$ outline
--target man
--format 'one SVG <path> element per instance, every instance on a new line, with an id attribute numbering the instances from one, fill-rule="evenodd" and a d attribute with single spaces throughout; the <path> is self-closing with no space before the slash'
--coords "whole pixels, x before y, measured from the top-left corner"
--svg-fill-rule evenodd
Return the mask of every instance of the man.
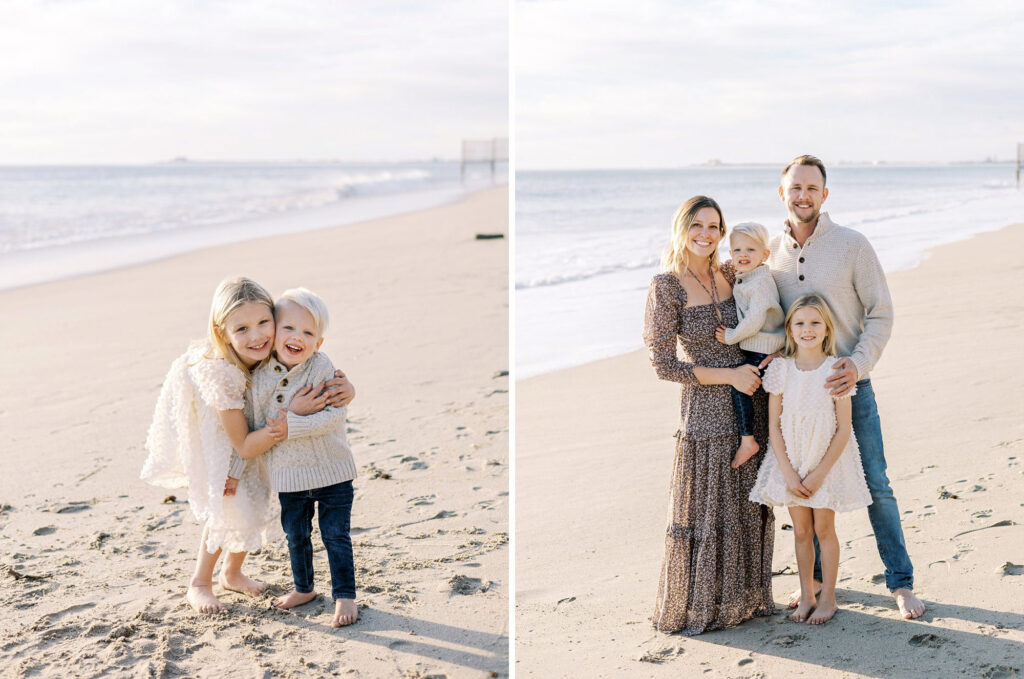
<path id="1" fill-rule="evenodd" d="M 783 172 L 779 192 L 789 214 L 783 232 L 771 240 L 769 263 L 784 309 L 803 294 L 816 292 L 826 300 L 834 316 L 837 350 L 842 359 L 837 362 L 825 384 L 834 396 L 844 396 L 856 385 L 857 391 L 852 398 L 853 429 L 860 449 L 863 467 L 873 503 L 867 509 L 885 571 L 886 583 L 905 619 L 921 617 L 926 607 L 913 593 L 913 568 L 906 549 L 897 503 L 887 478 L 880 422 L 869 376 L 891 334 L 893 310 L 885 275 L 869 242 L 861 233 L 835 224 L 820 208 L 828 196 L 825 165 L 815 156 L 803 155 L 793 160 Z M 822 578 L 816 539 L 815 595 L 820 591 Z M 797 606 L 799 590 L 790 598 L 789 607 Z"/>

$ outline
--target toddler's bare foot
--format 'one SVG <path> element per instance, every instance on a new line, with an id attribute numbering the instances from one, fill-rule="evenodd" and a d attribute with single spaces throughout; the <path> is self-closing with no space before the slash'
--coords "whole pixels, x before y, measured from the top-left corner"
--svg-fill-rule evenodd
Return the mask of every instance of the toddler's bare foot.
<path id="1" fill-rule="evenodd" d="M 789 615 L 789 619 L 795 622 L 804 622 L 807 618 L 811 611 L 815 608 L 816 600 L 814 596 L 811 596 L 805 599 L 801 599 L 795 611 Z"/>
<path id="2" fill-rule="evenodd" d="M 796 608 L 801 600 L 802 592 L 801 588 L 796 588 L 790 595 L 788 603 L 788 608 Z M 813 579 L 812 584 L 813 593 L 815 597 L 820 594 L 822 587 L 822 583 Z"/>
<path id="3" fill-rule="evenodd" d="M 352 624 L 356 622 L 358 618 L 358 609 L 353 599 L 340 599 L 336 600 L 336 608 L 332 622 L 332 626 L 336 628 Z"/>
<path id="4" fill-rule="evenodd" d="M 219 577 L 219 583 L 224 589 L 241 593 L 254 597 L 261 595 L 267 587 L 266 583 L 260 582 L 247 577 L 240 572 L 235 572 L 227 573 L 222 571 Z"/>
<path id="5" fill-rule="evenodd" d="M 755 455 L 760 449 L 753 436 L 742 436 L 740 445 L 735 454 L 731 466 L 734 470 L 739 467 Z"/>
<path id="6" fill-rule="evenodd" d="M 904 619 L 911 619 L 920 617 L 925 612 L 925 605 L 913 594 L 912 590 L 905 588 L 900 588 L 893 591 L 893 596 L 899 608 L 901 614 Z"/>
<path id="7" fill-rule="evenodd" d="M 834 597 L 823 597 L 818 600 L 813 612 L 807 620 L 807 624 L 818 625 L 828 622 L 835 614 L 838 610 L 838 604 Z"/>
<path id="8" fill-rule="evenodd" d="M 302 593 L 293 591 L 288 594 L 280 597 L 276 597 L 273 601 L 274 606 L 283 610 L 287 610 L 302 605 L 311 601 L 316 597 L 316 592 Z"/>
<path id="9" fill-rule="evenodd" d="M 195 612 L 202 614 L 210 614 L 222 611 L 226 608 L 213 593 L 212 588 L 212 584 L 199 584 L 195 585 L 190 585 L 187 590 L 186 599 Z"/>

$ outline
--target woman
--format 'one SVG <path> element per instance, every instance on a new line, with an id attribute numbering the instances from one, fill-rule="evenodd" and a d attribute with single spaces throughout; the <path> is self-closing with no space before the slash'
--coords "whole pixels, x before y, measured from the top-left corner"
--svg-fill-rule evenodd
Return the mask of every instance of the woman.
<path id="1" fill-rule="evenodd" d="M 674 215 L 672 240 L 663 257 L 664 272 L 655 276 L 649 289 L 643 334 L 658 378 L 681 383 L 681 416 L 673 470 L 666 548 L 653 624 L 660 631 L 693 634 L 735 625 L 752 617 L 774 613 L 771 585 L 774 517 L 771 509 L 747 500 L 767 444 L 766 405 L 763 391 L 755 394 L 755 437 L 762 451 L 737 469 L 729 467 L 739 438 L 729 387 L 753 395 L 760 383 L 757 367 L 744 364 L 740 349 L 717 342 L 714 331 L 721 324 L 734 328 L 738 320 L 732 293 L 734 275 L 730 265 L 718 266 L 717 248 L 726 230 L 719 205 L 710 198 L 698 195 L 685 202 Z M 683 361 L 677 355 L 677 338 L 682 350 Z"/>

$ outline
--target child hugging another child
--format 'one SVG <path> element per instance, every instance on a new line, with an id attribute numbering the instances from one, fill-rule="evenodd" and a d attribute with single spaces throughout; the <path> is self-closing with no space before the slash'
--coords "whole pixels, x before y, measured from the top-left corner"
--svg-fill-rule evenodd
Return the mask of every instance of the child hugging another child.
<path id="1" fill-rule="evenodd" d="M 296 288 L 283 293 L 274 305 L 277 322 L 273 356 L 255 371 L 252 378 L 249 426 L 255 429 L 281 422 L 284 439 L 262 457 L 269 473 L 271 485 L 278 493 L 281 511 L 281 524 L 287 536 L 295 590 L 273 601 L 278 608 L 287 609 L 307 603 L 316 597 L 313 586 L 312 518 L 316 507 L 320 532 L 328 556 L 335 610 L 332 625 L 338 627 L 355 623 L 358 615 L 355 599 L 355 577 L 350 529 L 353 488 L 352 481 L 358 474 L 346 435 L 346 407 L 324 407 L 318 412 L 304 416 L 284 411 L 294 396 L 312 396 L 309 388 L 333 377 L 334 368 L 329 358 L 318 351 L 328 322 L 328 312 L 322 300 L 308 289 Z M 264 451 L 254 448 L 241 454 L 247 458 L 257 457 Z M 313 399 L 311 410 L 324 405 L 325 394 Z"/>
<path id="2" fill-rule="evenodd" d="M 778 290 L 770 270 L 765 262 L 770 253 L 768 246 L 769 235 L 765 226 L 753 222 L 746 222 L 734 226 L 730 238 L 731 265 L 737 274 L 733 291 L 739 322 L 735 328 L 718 327 L 716 337 L 719 342 L 730 345 L 738 343 L 745 357 L 745 364 L 759 366 L 767 355 L 780 351 L 784 343 L 783 317 Z M 754 412 L 752 397 L 732 387 L 732 397 L 742 440 L 730 467 L 736 469 L 760 451 L 754 437 Z"/>
<path id="3" fill-rule="evenodd" d="M 769 448 L 772 453 L 765 456 L 749 499 L 770 506 L 788 506 L 794 529 L 795 548 L 801 588 L 799 607 L 789 616 L 792 621 L 823 625 L 839 610 L 835 594 L 839 557 L 839 543 L 834 526 L 835 512 L 859 509 L 871 505 L 871 498 L 864 476 L 859 449 L 852 431 L 852 407 L 850 399 L 856 388 L 840 398 L 833 398 L 826 386 L 826 380 L 838 358 L 835 354 L 835 332 L 829 307 L 820 296 L 812 294 L 800 297 L 791 305 L 785 319 L 786 340 L 782 356 L 774 358 L 766 369 L 763 385 L 769 396 Z M 823 580 L 820 595 L 816 598 L 813 591 L 814 535 L 819 540 Z"/>

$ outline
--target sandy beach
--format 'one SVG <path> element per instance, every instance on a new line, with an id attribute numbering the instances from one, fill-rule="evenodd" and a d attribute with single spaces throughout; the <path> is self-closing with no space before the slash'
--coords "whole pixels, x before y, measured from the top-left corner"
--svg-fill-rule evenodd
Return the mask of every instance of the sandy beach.
<path id="1" fill-rule="evenodd" d="M 1024 411 L 1024 384 L 1013 375 L 1020 327 L 1024 327 L 1024 268 L 1017 253 L 1024 245 L 1024 223 L 937 248 L 920 267 L 888 276 L 896 310 L 895 332 L 872 376 L 882 420 L 889 477 L 900 506 L 918 593 L 930 608 L 920 620 L 902 621 L 887 591 L 866 510 L 836 516 L 841 549 L 838 592 L 841 611 L 822 628 L 790 622 L 782 612 L 788 593 L 798 586 L 788 513 L 777 509 L 773 588 L 778 614 L 691 638 L 655 632 L 650 625 L 663 550 L 669 479 L 678 414 L 678 385 L 658 381 L 643 351 L 521 381 L 516 384 L 516 677 L 949 677 L 1012 677 L 1024 674 Z M 643 309 L 637 308 L 637 335 Z"/>
<path id="2" fill-rule="evenodd" d="M 0 397 L 3 473 L 0 479 L 0 676 L 488 677 L 508 675 L 508 240 L 475 240 L 476 232 L 508 233 L 508 190 L 496 187 L 469 195 L 450 205 L 370 222 L 208 249 L 138 266 L 0 293 L 0 347 L 9 360 Z M 270 582 L 268 593 L 257 599 L 215 589 L 229 609 L 214 616 L 197 616 L 183 601 L 200 533 L 181 491 L 154 488 L 137 479 L 146 453 L 142 448 L 160 385 L 172 360 L 204 332 L 212 293 L 220 279 L 233 275 L 251 276 L 275 294 L 301 284 L 321 294 L 333 321 L 321 350 L 349 375 L 358 393 L 349 410 L 348 431 L 359 471 L 352 521 L 361 620 L 354 626 L 332 630 L 329 573 L 321 541 L 314 535 L 317 600 L 289 612 L 277 611 L 269 600 L 291 588 L 291 574 L 284 540 L 249 557 L 247 572 Z"/>

